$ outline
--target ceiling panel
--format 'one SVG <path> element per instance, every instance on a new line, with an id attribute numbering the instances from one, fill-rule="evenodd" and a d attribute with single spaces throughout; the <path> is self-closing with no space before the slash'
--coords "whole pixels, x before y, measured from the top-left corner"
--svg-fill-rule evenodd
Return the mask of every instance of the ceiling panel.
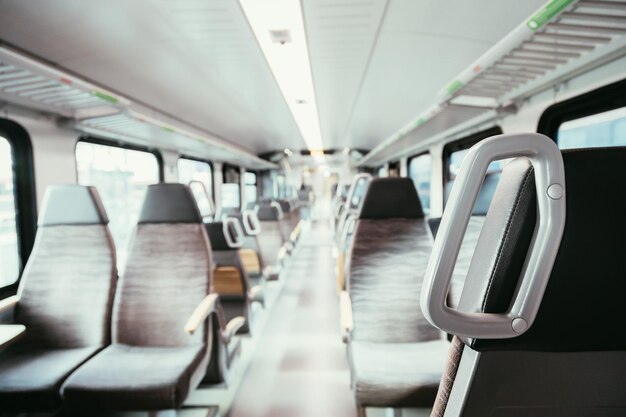
<path id="1" fill-rule="evenodd" d="M 359 37 L 374 46 L 369 64 L 358 60 L 366 46 L 346 37 L 355 43 L 355 51 L 346 53 L 355 59 L 341 58 L 347 63 L 344 68 L 339 61 L 323 61 L 315 56 L 321 56 L 321 48 L 311 40 L 310 44 L 315 85 L 320 104 L 335 105 L 339 110 L 327 111 L 321 108 L 320 117 L 325 141 L 336 147 L 355 147 L 371 149 L 432 104 L 438 91 L 453 77 L 545 3 L 545 0 L 529 0 L 522 2 L 514 0 L 479 0 L 461 2 L 450 0 L 389 0 L 378 36 L 374 36 L 379 29 L 373 23 L 368 26 L 368 35 L 363 34 Z M 349 80 L 360 80 L 364 70 L 365 75 L 353 106 L 344 103 L 352 100 Z M 350 13 L 357 14 L 364 7 L 380 6 L 378 2 L 372 1 L 356 1 Z M 315 20 L 316 14 L 306 12 L 307 28 L 312 35 L 314 27 L 324 24 Z M 341 69 L 347 74 L 339 81 L 330 78 L 337 77 Z M 338 35 L 337 42 L 343 39 Z"/>
<path id="2" fill-rule="evenodd" d="M 0 5 L 0 39 L 7 43 L 134 99 L 201 129 L 258 153 L 286 147 L 304 148 L 304 142 L 260 49 L 237 2 L 229 0 L 156 0 L 134 1 L 115 0 L 92 2 L 82 0 L 32 1 L 4 0 Z"/>
<path id="3" fill-rule="evenodd" d="M 307 37 L 315 87 L 323 142 L 326 148 L 341 148 L 344 143 L 342 139 L 358 96 L 386 9 L 387 0 L 307 0 L 302 2 L 306 27 Z"/>

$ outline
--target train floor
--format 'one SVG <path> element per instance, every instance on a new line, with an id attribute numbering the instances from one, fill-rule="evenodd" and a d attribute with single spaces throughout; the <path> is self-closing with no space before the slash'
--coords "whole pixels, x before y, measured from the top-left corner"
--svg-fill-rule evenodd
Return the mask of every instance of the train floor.
<path id="1" fill-rule="evenodd" d="M 199 389 L 191 395 L 188 405 L 212 404 L 218 406 L 220 417 L 357 417 L 353 393 L 350 387 L 350 375 L 345 346 L 341 340 L 337 287 L 334 269 L 335 261 L 333 257 L 333 235 L 328 220 L 314 220 L 307 222 L 298 245 L 281 276 L 279 282 L 267 283 L 268 308 L 260 313 L 261 319 L 255 326 L 254 336 L 244 339 L 242 356 L 227 389 Z M 368 417 L 394 416 L 392 410 L 367 409 Z M 430 410 L 404 410 L 402 416 L 407 417 L 430 416 Z M 188 409 L 184 416 L 199 415 Z"/>

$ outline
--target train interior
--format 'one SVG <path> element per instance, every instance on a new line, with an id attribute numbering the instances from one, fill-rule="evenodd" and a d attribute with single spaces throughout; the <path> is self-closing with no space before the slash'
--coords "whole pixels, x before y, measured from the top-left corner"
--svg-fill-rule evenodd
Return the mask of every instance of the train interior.
<path id="1" fill-rule="evenodd" d="M 0 417 L 106 416 L 221 417 L 611 417 L 626 416 L 626 272 L 623 261 L 626 243 L 626 0 L 145 0 L 0 0 Z"/>

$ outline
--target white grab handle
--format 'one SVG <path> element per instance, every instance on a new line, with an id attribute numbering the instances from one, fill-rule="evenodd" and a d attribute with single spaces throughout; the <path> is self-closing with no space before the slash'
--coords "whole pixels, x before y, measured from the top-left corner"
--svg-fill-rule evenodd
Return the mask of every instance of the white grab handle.
<path id="1" fill-rule="evenodd" d="M 236 218 L 228 217 L 223 220 L 223 231 L 224 237 L 228 245 L 232 248 L 240 248 L 243 244 L 243 231 L 239 222 Z M 232 226 L 235 232 L 235 238 L 233 238 L 230 233 L 230 226 Z"/>
<path id="2" fill-rule="evenodd" d="M 245 210 L 242 214 L 242 222 L 246 233 L 250 236 L 255 236 L 261 233 L 261 225 L 257 215 L 256 211 L 250 210 Z"/>
<path id="3" fill-rule="evenodd" d="M 534 323 L 560 244 L 566 218 L 565 178 L 562 155 L 554 141 L 543 135 L 531 133 L 494 136 L 478 143 L 470 149 L 463 162 L 458 176 L 455 181 L 434 243 L 421 294 L 422 309 L 429 322 L 443 331 L 463 337 L 476 338 L 513 338 L 523 333 Z M 522 156 L 529 159 L 534 168 L 538 209 L 537 223 L 516 294 L 510 310 L 504 314 L 463 312 L 447 306 L 446 301 L 455 264 L 463 238 L 474 204 L 490 161 Z"/>

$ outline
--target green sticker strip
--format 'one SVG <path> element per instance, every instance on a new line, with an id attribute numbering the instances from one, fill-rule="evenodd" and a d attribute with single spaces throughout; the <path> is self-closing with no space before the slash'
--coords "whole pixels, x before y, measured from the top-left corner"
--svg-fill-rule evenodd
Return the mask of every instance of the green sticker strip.
<path id="1" fill-rule="evenodd" d="M 115 97 L 106 93 L 100 91 L 94 90 L 90 93 L 94 96 L 106 101 L 113 103 L 117 103 L 119 100 Z"/>
<path id="2" fill-rule="evenodd" d="M 575 0 L 553 0 L 548 3 L 539 11 L 527 22 L 527 26 L 532 30 L 535 31 L 544 25 L 573 2 Z"/>

